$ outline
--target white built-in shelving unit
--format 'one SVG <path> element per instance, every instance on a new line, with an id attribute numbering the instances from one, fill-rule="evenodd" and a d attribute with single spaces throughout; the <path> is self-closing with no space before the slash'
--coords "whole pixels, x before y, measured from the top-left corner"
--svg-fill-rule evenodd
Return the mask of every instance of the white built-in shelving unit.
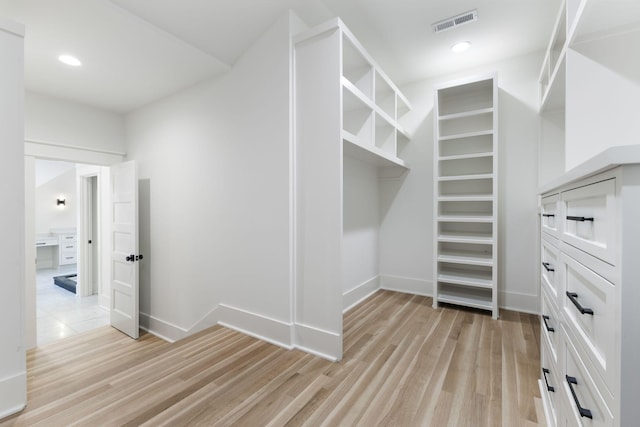
<path id="1" fill-rule="evenodd" d="M 434 206 L 434 278 L 433 303 L 435 308 L 440 303 L 457 304 L 491 311 L 494 318 L 498 318 L 497 281 L 497 204 L 498 200 L 497 193 L 497 123 L 498 111 L 496 74 L 475 77 L 441 85 L 435 90 L 434 192 L 436 199 Z"/>
<path id="2" fill-rule="evenodd" d="M 401 157 L 402 150 L 410 138 L 403 126 L 403 120 L 411 108 L 409 102 L 366 51 L 340 19 L 334 19 L 294 37 L 294 97 L 296 169 L 297 262 L 296 290 L 297 306 L 306 308 L 296 313 L 297 322 L 309 328 L 299 328 L 299 342 L 321 342 L 325 349 L 321 353 L 339 359 L 341 355 L 342 317 L 345 263 L 358 263 L 352 260 L 345 260 L 343 219 L 344 213 L 344 174 L 353 159 L 374 170 L 372 175 L 381 178 L 402 177 L 410 168 Z M 366 187 L 375 188 L 377 182 Z"/>
<path id="3" fill-rule="evenodd" d="M 331 24 L 341 32 L 342 67 L 340 81 L 342 88 L 342 138 L 344 145 L 343 149 L 345 154 L 382 166 L 407 169 L 407 164 L 397 155 L 403 143 L 410 138 L 400 123 L 404 114 L 409 111 L 408 101 L 370 57 L 354 36 L 339 19 Z"/>

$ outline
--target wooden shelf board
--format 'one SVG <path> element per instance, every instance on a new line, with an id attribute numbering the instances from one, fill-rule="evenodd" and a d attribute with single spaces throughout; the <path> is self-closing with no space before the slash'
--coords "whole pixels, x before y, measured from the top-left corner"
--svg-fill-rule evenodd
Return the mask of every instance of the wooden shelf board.
<path id="1" fill-rule="evenodd" d="M 454 201 L 493 201 L 494 199 L 492 195 L 476 195 L 470 194 L 466 195 L 463 194 L 459 195 L 439 196 L 437 200 L 443 202 Z"/>
<path id="2" fill-rule="evenodd" d="M 439 161 L 443 161 L 458 160 L 478 158 L 493 157 L 493 152 L 482 152 L 478 153 L 473 153 L 456 155 L 446 156 L 442 156 L 438 158 Z"/>
<path id="3" fill-rule="evenodd" d="M 443 262 L 455 264 L 471 265 L 482 266 L 487 266 L 489 267 L 493 265 L 493 260 L 491 255 L 487 255 L 475 253 L 467 252 L 460 252 L 456 253 L 450 252 L 443 252 L 441 251 L 438 256 L 437 259 L 438 262 Z"/>
<path id="4" fill-rule="evenodd" d="M 437 301 L 443 303 L 447 303 L 481 309 L 492 311 L 492 304 L 490 299 L 487 300 L 483 298 L 474 299 L 466 295 L 459 294 L 453 295 L 446 293 L 442 293 L 438 295 Z"/>
<path id="5" fill-rule="evenodd" d="M 411 140 L 412 137 L 410 133 L 404 129 L 398 122 L 396 127 L 398 134 L 402 136 L 408 140 Z"/>
<path id="6" fill-rule="evenodd" d="M 437 299 L 440 302 L 449 303 L 488 310 L 492 310 L 493 306 L 492 302 L 494 289 L 489 288 L 475 287 L 440 284 L 439 283 Z"/>
<path id="7" fill-rule="evenodd" d="M 374 110 L 374 105 L 371 99 L 364 94 L 360 89 L 345 77 L 343 76 L 341 80 L 343 88 L 347 89 L 350 93 L 369 109 Z"/>
<path id="8" fill-rule="evenodd" d="M 343 130 L 342 133 L 342 137 L 344 142 L 343 147 L 344 154 L 381 167 L 391 167 L 402 168 L 404 171 L 409 169 L 406 163 L 401 159 L 374 146 L 370 146 L 362 144 L 355 135 Z"/>
<path id="9" fill-rule="evenodd" d="M 438 120 L 443 121 L 461 118 L 471 117 L 474 116 L 493 113 L 494 109 L 491 107 L 485 108 L 474 110 L 464 112 L 456 113 L 440 116 L 439 115 Z"/>
<path id="10" fill-rule="evenodd" d="M 438 235 L 438 242 L 460 243 L 481 244 L 493 244 L 493 237 L 490 235 L 482 233 L 462 233 L 446 232 Z"/>
<path id="11" fill-rule="evenodd" d="M 493 285 L 493 281 L 488 275 L 465 270 L 455 271 L 443 270 L 438 275 L 438 281 L 440 282 L 471 287 L 487 289 L 492 289 Z"/>
<path id="12" fill-rule="evenodd" d="M 493 134 L 493 130 L 485 130 L 483 131 L 469 132 L 467 133 L 457 134 L 445 136 L 439 136 L 438 140 L 442 141 L 467 138 L 478 136 L 488 135 L 492 135 Z"/>
<path id="13" fill-rule="evenodd" d="M 474 215 L 468 214 L 470 215 L 441 215 L 437 217 L 438 222 L 465 222 L 490 223 L 494 220 L 493 216 L 485 215 Z"/>
<path id="14" fill-rule="evenodd" d="M 471 174 L 467 175 L 445 176 L 440 176 L 438 177 L 438 181 L 455 181 L 468 180 L 487 179 L 491 179 L 493 178 L 493 174 L 489 173 L 487 174 Z"/>

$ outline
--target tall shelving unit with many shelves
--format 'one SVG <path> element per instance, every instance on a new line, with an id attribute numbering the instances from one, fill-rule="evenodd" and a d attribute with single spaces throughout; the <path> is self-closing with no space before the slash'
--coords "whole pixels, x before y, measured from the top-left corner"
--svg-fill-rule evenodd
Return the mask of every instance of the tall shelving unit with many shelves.
<path id="1" fill-rule="evenodd" d="M 398 154 L 410 138 L 401 123 L 404 115 L 410 111 L 409 102 L 371 57 L 340 19 L 334 19 L 294 37 L 294 98 L 296 170 L 296 215 L 297 221 L 296 306 L 305 308 L 296 312 L 298 341 L 304 346 L 308 342 L 320 343 L 313 348 L 321 347 L 320 353 L 339 360 L 341 355 L 343 292 L 351 285 L 345 277 L 345 269 L 358 263 L 353 260 L 344 260 L 350 256 L 344 243 L 345 235 L 343 219 L 345 206 L 344 195 L 345 173 L 353 159 L 375 176 L 383 178 L 403 176 L 410 168 Z M 365 182 L 367 190 L 376 189 L 377 183 Z M 362 247 L 367 251 L 376 251 L 377 247 Z M 377 259 L 377 253 L 371 255 L 369 259 Z"/>
<path id="2" fill-rule="evenodd" d="M 434 192 L 436 199 L 434 206 L 434 275 L 433 304 L 436 309 L 441 302 L 472 307 L 491 311 L 494 318 L 498 318 L 497 263 L 498 188 L 497 135 L 498 112 L 496 74 L 471 78 L 439 86 L 435 91 Z"/>

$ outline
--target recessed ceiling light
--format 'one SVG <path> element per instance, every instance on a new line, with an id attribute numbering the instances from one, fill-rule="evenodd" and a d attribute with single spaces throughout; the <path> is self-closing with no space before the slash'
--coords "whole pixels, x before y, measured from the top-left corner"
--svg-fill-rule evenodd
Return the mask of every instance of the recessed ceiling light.
<path id="1" fill-rule="evenodd" d="M 58 58 L 60 62 L 72 66 L 77 67 L 82 65 L 81 61 L 77 58 L 73 56 L 69 55 L 60 55 Z"/>
<path id="2" fill-rule="evenodd" d="M 452 46 L 451 49 L 453 52 L 457 53 L 465 51 L 471 46 L 471 42 L 467 41 L 460 41 Z"/>

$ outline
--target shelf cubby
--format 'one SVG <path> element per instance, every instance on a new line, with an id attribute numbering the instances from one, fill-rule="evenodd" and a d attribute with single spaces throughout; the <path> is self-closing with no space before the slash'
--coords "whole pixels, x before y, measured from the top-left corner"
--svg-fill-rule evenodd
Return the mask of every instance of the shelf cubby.
<path id="1" fill-rule="evenodd" d="M 438 183 L 438 197 L 460 196 L 464 195 L 479 196 L 493 196 L 493 184 L 492 179 L 476 179 L 472 180 L 463 180 L 449 181 L 445 180 Z"/>
<path id="2" fill-rule="evenodd" d="M 464 113 L 454 115 L 449 119 L 439 121 L 441 139 L 444 137 L 448 137 L 454 135 L 491 131 L 493 126 L 493 118 L 492 109 L 483 109 L 481 113 L 474 114 Z"/>
<path id="3" fill-rule="evenodd" d="M 439 207 L 438 211 L 438 216 L 460 216 L 469 215 L 475 217 L 491 217 L 493 213 L 493 200 L 488 201 L 441 201 L 438 203 Z"/>
<path id="4" fill-rule="evenodd" d="M 375 96 L 374 101 L 376 106 L 377 106 L 393 120 L 397 120 L 396 109 L 396 95 L 393 89 L 381 75 L 378 71 L 375 74 Z"/>
<path id="5" fill-rule="evenodd" d="M 492 225 L 489 223 L 478 223 L 440 222 L 436 230 L 438 242 L 464 243 L 471 244 L 492 245 L 493 243 Z"/>
<path id="6" fill-rule="evenodd" d="M 373 145 L 373 125 L 374 116 L 370 107 L 364 103 L 362 99 L 345 87 L 343 87 L 343 115 L 342 124 L 343 130 L 354 136 L 358 140 L 361 145 Z"/>
<path id="7" fill-rule="evenodd" d="M 473 265 L 480 266 L 491 267 L 493 262 L 492 253 L 492 248 L 491 244 L 472 244 L 460 242 L 439 242 L 438 258 L 438 262 L 445 262 L 451 264 Z"/>
<path id="8" fill-rule="evenodd" d="M 343 46 L 342 49 L 343 56 L 342 61 L 343 66 L 342 75 L 355 86 L 368 98 L 373 100 L 374 74 L 374 69 L 372 65 L 355 45 L 349 37 L 343 34 L 342 41 Z"/>
<path id="9" fill-rule="evenodd" d="M 541 104 L 540 111 L 564 109 L 565 75 L 565 65 L 567 42 L 567 13 L 565 1 L 563 3 L 557 16 L 552 35 L 547 48 L 539 78 L 540 100 Z"/>
<path id="10" fill-rule="evenodd" d="M 378 114 L 375 114 L 375 146 L 383 151 L 393 154 L 397 153 L 396 129 L 388 121 Z"/>
<path id="11" fill-rule="evenodd" d="M 438 142 L 439 148 L 439 154 L 441 157 L 461 155 L 466 155 L 484 153 L 493 153 L 493 132 L 484 132 L 486 133 L 465 138 L 441 140 Z"/>
<path id="12" fill-rule="evenodd" d="M 484 157 L 461 158 L 450 160 L 439 160 L 440 173 L 440 177 L 447 177 L 467 175 L 491 175 L 493 171 L 493 156 L 482 156 Z"/>
<path id="13" fill-rule="evenodd" d="M 447 88 L 439 91 L 438 106 L 438 118 L 445 117 L 452 115 L 486 109 L 493 108 L 493 90 L 491 80 L 485 80 L 483 81 L 465 83 Z"/>
<path id="14" fill-rule="evenodd" d="M 438 302 L 458 305 L 487 310 L 492 310 L 493 304 L 493 293 L 491 287 L 487 286 L 486 288 L 479 287 L 459 286 L 454 284 L 444 283 L 440 285 L 440 291 L 437 298 Z"/>

